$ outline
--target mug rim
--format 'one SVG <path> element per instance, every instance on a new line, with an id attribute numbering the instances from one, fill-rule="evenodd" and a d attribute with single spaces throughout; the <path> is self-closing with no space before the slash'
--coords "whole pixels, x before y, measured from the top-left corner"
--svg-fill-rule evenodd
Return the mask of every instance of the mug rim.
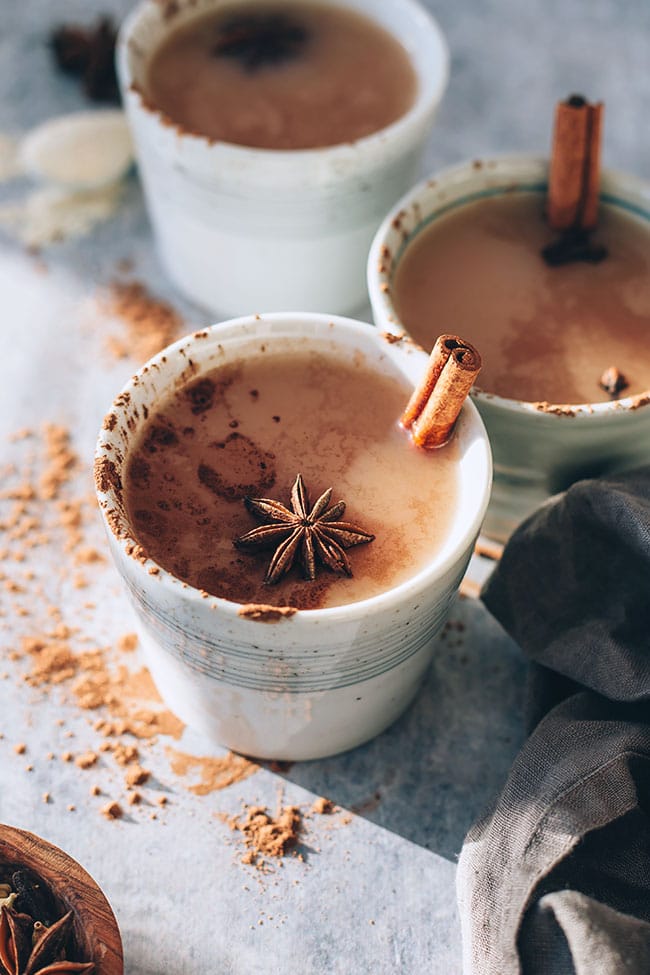
<path id="1" fill-rule="evenodd" d="M 418 81 L 418 88 L 412 105 L 392 123 L 356 140 L 319 147 L 292 149 L 276 149 L 247 146 L 225 141 L 215 141 L 200 133 L 186 130 L 160 109 L 150 104 L 136 85 L 131 68 L 129 46 L 134 32 L 149 12 L 162 14 L 162 5 L 154 0 L 141 0 L 122 21 L 118 33 L 115 57 L 116 68 L 123 99 L 136 97 L 139 109 L 155 120 L 159 127 L 173 132 L 210 152 L 230 158 L 233 163 L 250 164 L 255 158 L 267 163 L 271 160 L 286 164 L 291 160 L 318 162 L 322 159 L 335 161 L 348 157 L 350 153 L 367 154 L 384 149 L 387 140 L 399 140 L 402 136 L 419 127 L 441 102 L 448 84 L 450 71 L 450 53 L 446 38 L 437 20 L 419 0 L 400 0 L 400 9 L 408 11 L 412 19 L 426 25 L 428 41 L 437 47 L 437 74 L 429 78 L 422 71 L 410 53 L 406 52 Z M 347 9 L 340 0 L 317 0 L 327 5 Z M 379 24 L 376 17 L 355 5 L 353 9 Z M 420 44 L 423 33 L 413 30 L 414 43 Z M 380 25 L 401 43 L 400 38 L 388 26 Z M 206 10 L 211 3 L 219 0 L 207 0 Z M 234 4 L 243 0 L 231 0 Z"/>
<path id="2" fill-rule="evenodd" d="M 396 269 L 391 266 L 390 273 L 382 269 L 382 251 L 402 211 L 416 207 L 429 193 L 444 191 L 445 186 L 463 178 L 474 177 L 478 187 L 483 185 L 487 174 L 495 180 L 487 185 L 496 189 L 513 189 L 513 173 L 502 171 L 510 166 L 515 166 L 528 173 L 530 178 L 546 181 L 549 162 L 548 157 L 523 153 L 511 153 L 466 161 L 437 171 L 420 181 L 399 200 L 383 220 L 373 239 L 367 263 L 367 283 L 375 324 L 399 334 L 409 334 L 398 315 L 388 287 Z M 540 417 L 587 420 L 591 417 L 608 418 L 639 410 L 650 405 L 650 387 L 638 393 L 608 402 L 557 403 L 529 401 L 506 397 L 480 389 L 472 389 L 470 396 L 483 404 L 492 404 L 503 410 Z M 648 196 L 648 220 L 650 233 L 650 183 L 640 177 L 615 169 L 602 169 L 600 197 L 607 197 L 617 192 Z M 404 240 L 403 250 L 407 249 L 406 242 L 415 238 L 421 230 L 425 219 L 429 219 L 440 207 L 434 207 L 431 211 Z"/>
<path id="3" fill-rule="evenodd" d="M 411 355 L 425 370 L 429 356 L 415 343 L 395 343 L 386 338 L 372 325 L 348 318 L 317 313 L 276 312 L 260 315 L 251 315 L 220 322 L 184 336 L 152 357 L 126 382 L 111 404 L 99 433 L 95 453 L 95 467 L 105 459 L 114 463 L 117 449 L 123 450 L 114 433 L 120 422 L 106 422 L 107 417 L 125 417 L 131 395 L 149 371 L 163 365 L 172 357 L 178 357 L 176 376 L 180 376 L 189 359 L 182 351 L 212 337 L 215 343 L 248 329 L 241 339 L 242 349 L 255 340 L 255 328 L 258 323 L 284 325 L 297 334 L 305 324 L 318 329 L 318 341 L 332 335 L 332 325 L 358 337 L 360 345 L 371 343 L 395 361 L 399 368 L 400 356 L 404 356 L 401 372 L 406 377 L 406 361 Z M 492 456 L 488 437 L 478 410 L 468 397 L 457 422 L 478 444 L 479 472 L 483 480 L 480 500 L 468 517 L 459 504 L 452 517 L 452 524 L 459 526 L 458 538 L 445 554 L 446 543 L 435 559 L 403 582 L 371 597 L 335 606 L 312 609 L 295 609 L 281 620 L 288 622 L 295 618 L 314 621 L 350 622 L 374 611 L 390 611 L 396 604 L 403 605 L 410 595 L 423 594 L 449 571 L 471 546 L 480 529 L 489 503 L 492 479 Z M 108 516 L 109 511 L 121 507 L 113 483 L 103 490 L 96 481 L 96 493 L 103 521 L 111 543 L 119 546 L 120 554 L 131 562 L 148 580 L 153 576 L 170 593 L 203 605 L 218 607 L 230 617 L 241 618 L 241 609 L 248 604 L 209 594 L 181 580 L 145 552 L 147 559 L 133 558 L 133 543 L 139 547 L 138 535 L 130 529 L 126 536 L 117 534 Z M 119 461 L 119 471 L 123 470 L 128 454 L 127 449 Z M 478 477 L 475 469 L 471 478 Z"/>

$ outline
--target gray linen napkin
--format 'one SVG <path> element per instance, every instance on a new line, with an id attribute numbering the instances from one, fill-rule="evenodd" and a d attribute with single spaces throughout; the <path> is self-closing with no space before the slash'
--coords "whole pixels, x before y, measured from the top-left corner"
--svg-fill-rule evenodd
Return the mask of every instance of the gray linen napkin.
<path id="1" fill-rule="evenodd" d="M 489 812 L 468 833 L 459 862 L 458 891 L 463 929 L 464 972 L 470 975 L 650 975 L 650 467 L 618 478 L 581 482 L 533 515 L 513 536 L 482 595 L 485 604 L 531 659 L 530 704 L 534 727 L 516 759 L 503 791 Z"/>

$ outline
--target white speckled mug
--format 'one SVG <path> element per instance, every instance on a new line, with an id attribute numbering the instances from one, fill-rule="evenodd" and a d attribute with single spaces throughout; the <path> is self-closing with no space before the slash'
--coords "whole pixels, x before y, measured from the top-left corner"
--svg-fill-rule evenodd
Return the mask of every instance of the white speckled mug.
<path id="1" fill-rule="evenodd" d="M 356 142 L 318 149 L 284 151 L 247 148 L 181 132 L 144 101 L 139 91 L 151 52 L 175 25 L 234 0 L 178 0 L 173 17 L 166 17 L 166 4 L 147 0 L 130 13 L 121 30 L 117 54 L 118 74 L 137 153 L 140 173 L 160 255 L 167 272 L 180 291 L 214 314 L 237 315 L 261 310 L 352 311 L 366 304 L 365 265 L 370 242 L 386 211 L 418 177 L 426 139 L 448 78 L 448 56 L 445 42 L 433 18 L 414 0 L 350 0 L 346 5 L 372 18 L 400 40 L 411 58 L 419 79 L 414 105 L 393 124 Z M 334 6 L 340 0 L 317 0 Z"/>
<path id="2" fill-rule="evenodd" d="M 494 485 L 483 531 L 504 542 L 519 522 L 550 496 L 582 478 L 628 469 L 647 463 L 650 458 L 650 393 L 604 403 L 553 406 L 509 399 L 478 390 L 471 393 L 486 425 L 494 456 Z M 517 192 L 546 191 L 548 162 L 540 158 L 513 157 L 468 163 L 447 170 L 419 184 L 397 204 L 384 221 L 373 242 L 368 261 L 368 283 L 375 323 L 379 328 L 398 333 L 405 331 L 391 299 L 391 288 L 397 266 L 409 244 L 441 214 L 486 196 Z M 630 212 L 650 223 L 650 184 L 635 177 L 605 170 L 602 177 L 601 200 L 611 206 Z M 454 326 L 446 321 L 440 328 L 443 332 Z"/>
<path id="3" fill-rule="evenodd" d="M 310 759 L 340 752 L 371 738 L 393 722 L 413 698 L 434 651 L 432 640 L 441 626 L 464 573 L 488 503 L 491 478 L 491 454 L 483 425 L 473 404 L 466 402 L 458 422 L 459 468 L 458 504 L 452 515 L 448 537 L 429 565 L 408 581 L 373 598 L 333 608 L 256 614 L 237 603 L 200 593 L 142 555 L 129 522 L 122 493 L 125 465 L 146 415 L 181 382 L 276 342 L 281 349 L 299 343 L 346 356 L 360 356 L 371 369 L 404 376 L 413 386 L 424 371 L 428 357 L 410 343 L 393 344 L 371 326 L 339 318 L 294 313 L 245 318 L 221 324 L 181 340 L 152 359 L 129 382 L 116 399 L 100 433 L 96 458 L 97 491 L 113 557 L 131 596 L 152 675 L 166 702 L 184 721 L 224 745 L 253 756 L 281 759 Z"/>

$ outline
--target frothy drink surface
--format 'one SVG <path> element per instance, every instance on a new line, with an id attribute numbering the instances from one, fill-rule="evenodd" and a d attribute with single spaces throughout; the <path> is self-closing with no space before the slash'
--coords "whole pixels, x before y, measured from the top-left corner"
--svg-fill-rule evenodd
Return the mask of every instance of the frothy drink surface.
<path id="1" fill-rule="evenodd" d="M 427 350 L 441 331 L 457 331 L 481 350 L 484 366 L 478 383 L 482 389 L 508 398 L 564 404 L 608 401 L 611 397 L 598 383 L 605 370 L 614 365 L 630 384 L 619 393 L 619 397 L 641 393 L 650 388 L 650 231 L 647 223 L 610 206 L 602 206 L 594 239 L 605 244 L 610 255 L 599 264 L 575 263 L 548 268 L 539 252 L 555 238 L 543 218 L 544 196 L 540 193 L 510 193 L 470 203 L 435 220 L 410 244 L 396 271 L 392 296 L 399 316 L 408 332 Z"/>
<path id="2" fill-rule="evenodd" d="M 213 594 L 239 602 L 312 608 L 339 605 L 371 597 L 406 581 L 429 563 L 446 539 L 457 502 L 457 447 L 455 441 L 438 451 L 417 450 L 397 422 L 411 390 L 397 374 L 377 375 L 362 358 L 344 362 L 327 351 L 279 352 L 267 351 L 209 372 L 172 396 L 145 424 L 128 462 L 125 491 L 128 514 L 138 541 L 157 562 L 182 580 Z M 304 580 L 298 563 L 274 586 L 262 582 L 273 550 L 253 553 L 237 551 L 232 541 L 258 524 L 243 504 L 244 496 L 276 498 L 288 506 L 290 487 L 300 471 L 313 501 L 329 487 L 333 488 L 332 504 L 341 499 L 348 504 L 343 518 L 375 534 L 374 542 L 348 549 L 354 577 L 339 576 L 320 566 L 315 583 Z"/>
<path id="3" fill-rule="evenodd" d="M 417 85 L 416 75 L 406 51 L 399 41 L 372 20 L 347 9 L 308 3 L 232 5 L 202 16 L 176 28 L 152 55 L 144 91 L 150 102 L 187 130 L 218 140 L 252 147 L 276 149 L 295 149 L 321 147 L 353 141 L 384 128 L 405 113 L 414 101 Z"/>

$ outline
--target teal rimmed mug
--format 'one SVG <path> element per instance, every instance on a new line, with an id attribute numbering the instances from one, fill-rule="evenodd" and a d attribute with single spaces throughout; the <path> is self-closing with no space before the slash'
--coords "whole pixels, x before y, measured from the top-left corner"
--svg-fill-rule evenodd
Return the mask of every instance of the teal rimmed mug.
<path id="1" fill-rule="evenodd" d="M 552 495 L 584 477 L 599 476 L 639 466 L 650 461 L 650 392 L 603 403 L 545 404 L 510 399 L 475 388 L 471 395 L 484 421 L 491 442 L 494 465 L 494 487 L 483 530 L 488 535 L 504 542 L 519 522 Z M 407 249 L 424 229 L 444 214 L 485 197 L 520 192 L 546 192 L 548 160 L 535 157 L 513 156 L 469 162 L 443 171 L 417 185 L 388 214 L 373 241 L 368 262 L 368 285 L 375 324 L 383 331 L 402 335 L 406 331 L 393 303 L 392 292 L 396 270 Z M 606 169 L 602 174 L 600 203 L 629 212 L 650 224 L 650 184 L 633 176 Z M 454 331 L 453 323 L 441 322 L 437 332 Z"/>

